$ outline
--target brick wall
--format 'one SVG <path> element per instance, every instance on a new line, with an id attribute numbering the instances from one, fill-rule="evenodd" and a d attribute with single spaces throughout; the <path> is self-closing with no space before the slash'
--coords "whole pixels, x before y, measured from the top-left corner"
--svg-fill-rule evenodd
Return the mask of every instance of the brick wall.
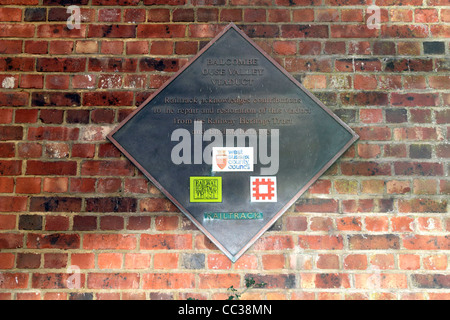
<path id="1" fill-rule="evenodd" d="M 267 288 L 248 290 L 243 299 L 450 299 L 449 250 L 450 124 L 450 4 L 448 0 L 134 0 L 0 0 L 0 298 L 7 299 L 208 299 L 227 298 L 227 287 L 244 288 L 247 277 L 268 283 Z M 195 54 L 228 23 L 233 21 L 360 135 L 360 140 L 267 232 L 234 265 L 106 140 L 105 135 Z M 68 5 L 81 7 L 81 28 L 70 30 L 66 25 Z M 371 14 L 365 11 L 374 2 L 381 10 L 381 29 L 369 29 L 365 24 Z M 80 288 L 71 289 L 68 282 L 74 274 L 72 265 L 80 267 Z"/>

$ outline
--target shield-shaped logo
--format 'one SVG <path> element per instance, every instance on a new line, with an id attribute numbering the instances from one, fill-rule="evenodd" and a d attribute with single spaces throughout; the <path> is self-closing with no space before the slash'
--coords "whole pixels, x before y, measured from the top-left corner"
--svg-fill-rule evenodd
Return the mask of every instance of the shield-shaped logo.
<path id="1" fill-rule="evenodd" d="M 226 151 L 224 150 L 220 150 L 217 152 L 216 159 L 216 163 L 219 168 L 223 170 L 226 166 L 227 162 L 227 158 Z"/>

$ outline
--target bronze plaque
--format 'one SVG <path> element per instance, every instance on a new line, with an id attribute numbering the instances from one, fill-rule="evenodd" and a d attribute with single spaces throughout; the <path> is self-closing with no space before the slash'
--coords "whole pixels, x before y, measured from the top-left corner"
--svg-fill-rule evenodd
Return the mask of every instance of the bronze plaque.
<path id="1" fill-rule="evenodd" d="M 230 24 L 175 75 L 109 134 L 108 138 L 225 254 L 233 261 L 237 260 L 349 147 L 358 137 L 354 132 L 240 30 L 234 24 Z"/>

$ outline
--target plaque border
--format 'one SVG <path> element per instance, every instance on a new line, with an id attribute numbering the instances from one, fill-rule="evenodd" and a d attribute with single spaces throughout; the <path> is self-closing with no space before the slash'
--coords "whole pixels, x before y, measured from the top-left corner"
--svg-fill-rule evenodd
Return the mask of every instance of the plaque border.
<path id="1" fill-rule="evenodd" d="M 135 110 L 131 113 L 114 128 L 106 137 L 147 177 L 161 192 L 177 206 L 180 211 L 188 217 L 194 225 L 198 228 L 228 257 L 233 263 L 237 261 L 283 214 L 293 205 L 326 170 L 330 168 L 335 161 L 356 141 L 359 137 L 349 126 L 338 117 L 317 98 L 311 93 L 276 61 L 269 55 L 248 36 L 232 22 L 230 23 L 220 32 L 204 47 L 157 90 L 152 94 Z M 193 63 L 207 50 L 231 28 L 236 31 L 286 76 L 318 105 L 333 118 L 353 136 L 344 147 L 328 162 L 317 173 L 311 180 L 307 182 L 293 198 L 275 214 L 273 218 L 266 223 L 246 245 L 237 253 L 233 255 L 202 225 L 141 165 L 114 139 L 113 135 L 142 109 L 154 98 Z"/>

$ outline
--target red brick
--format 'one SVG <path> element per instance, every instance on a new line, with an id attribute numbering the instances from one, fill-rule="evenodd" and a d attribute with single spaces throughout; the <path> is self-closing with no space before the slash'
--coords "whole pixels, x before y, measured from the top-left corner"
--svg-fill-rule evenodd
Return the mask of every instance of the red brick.
<path id="1" fill-rule="evenodd" d="M 402 38 L 400 39 L 409 38 L 424 38 L 428 37 L 429 30 L 428 26 L 424 25 L 381 25 L 381 36 L 384 38 Z"/>
<path id="2" fill-rule="evenodd" d="M 330 231 L 335 229 L 333 222 L 334 221 L 330 218 L 316 217 L 312 217 L 310 220 L 310 229 L 313 231 Z"/>
<path id="3" fill-rule="evenodd" d="M 425 162 L 421 163 L 405 162 L 394 162 L 394 173 L 397 175 L 415 175 L 428 176 L 443 175 L 443 167 L 441 163 L 435 163 Z"/>
<path id="4" fill-rule="evenodd" d="M 439 236 L 417 235 L 402 235 L 403 244 L 404 248 L 408 250 L 449 250 L 450 244 L 448 240 L 448 236 Z"/>
<path id="5" fill-rule="evenodd" d="M 419 106 L 436 106 L 438 103 L 438 94 L 423 94 L 415 93 L 403 94 L 393 93 L 391 97 L 391 104 L 394 106 L 404 106 L 408 107 Z"/>
<path id="6" fill-rule="evenodd" d="M 15 113 L 15 123 L 33 123 L 37 122 L 38 114 L 38 110 L 32 109 L 34 110 L 26 109 L 17 109 Z"/>
<path id="7" fill-rule="evenodd" d="M 378 37 L 379 33 L 378 29 L 369 29 L 365 26 L 359 25 L 331 25 L 331 37 L 334 38 L 373 38 Z"/>
<path id="8" fill-rule="evenodd" d="M 265 22 L 266 20 L 266 10 L 264 9 L 244 9 L 244 21 L 247 22 Z"/>
<path id="9" fill-rule="evenodd" d="M 92 178 L 71 178 L 70 181 L 70 192 L 74 192 L 89 193 L 95 192 L 95 185 L 96 179 Z"/>
<path id="10" fill-rule="evenodd" d="M 150 22 L 169 22 L 170 20 L 170 10 L 168 9 L 159 8 L 157 9 L 149 9 L 148 12 L 147 21 Z M 180 10 L 176 8 L 173 12 L 174 16 L 174 21 L 178 20 L 177 19 L 177 12 Z"/>
<path id="11" fill-rule="evenodd" d="M 281 33 L 282 37 L 291 38 L 328 38 L 328 30 L 327 26 L 323 25 L 281 25 Z"/>
<path id="12" fill-rule="evenodd" d="M 12 123 L 13 118 L 14 110 L 9 108 L 8 109 L 4 108 L 0 108 L 0 116 L 1 114 L 0 120 L 0 124 L 8 124 Z M 16 128 L 15 130 L 17 130 Z"/>
<path id="13" fill-rule="evenodd" d="M 71 259 L 72 265 L 77 266 L 81 269 L 90 269 L 95 268 L 95 254 L 91 253 L 72 253 L 71 255 Z"/>
<path id="14" fill-rule="evenodd" d="M 12 193 L 14 189 L 14 184 L 15 186 L 14 179 L 11 177 L 0 177 L 0 193 Z"/>
<path id="15" fill-rule="evenodd" d="M 127 54 L 131 55 L 134 54 L 148 54 L 149 52 L 149 43 L 146 41 L 133 41 L 131 42 L 127 42 L 126 45 L 126 50 Z"/>
<path id="16" fill-rule="evenodd" d="M 399 212 L 405 213 L 414 212 L 446 212 L 447 208 L 447 201 L 442 199 L 442 201 L 423 198 L 418 199 L 410 200 L 399 200 Z"/>
<path id="17" fill-rule="evenodd" d="M 22 57 L 2 57 L 4 58 L 0 58 L 0 71 L 5 71 L 9 72 L 18 71 L 34 71 L 35 59 L 36 58 Z"/>
<path id="18" fill-rule="evenodd" d="M 343 239 L 341 235 L 333 236 L 309 235 L 303 236 L 299 236 L 299 246 L 304 249 L 310 249 L 315 250 L 319 249 L 323 250 L 325 249 L 332 250 L 336 250 L 343 249 Z"/>
<path id="19" fill-rule="evenodd" d="M 25 38 L 29 38 L 34 36 L 35 26 L 32 24 L 1 24 L 0 27 L 0 37 L 2 38 L 15 37 Z"/>
<path id="20" fill-rule="evenodd" d="M 367 256 L 362 254 L 349 254 L 351 255 L 347 255 L 344 259 L 343 266 L 344 264 L 344 269 L 353 270 L 363 270 L 367 269 L 368 264 L 367 260 Z"/>
<path id="21" fill-rule="evenodd" d="M 31 175 L 76 175 L 77 163 L 74 161 L 63 161 L 55 162 L 32 160 L 28 160 L 27 165 L 26 174 Z"/>
<path id="22" fill-rule="evenodd" d="M 103 230 L 122 230 L 124 227 L 124 219 L 123 217 L 115 216 L 102 216 L 100 219 L 100 229 Z"/>
<path id="23" fill-rule="evenodd" d="M 97 260 L 97 264 L 99 269 L 120 269 L 122 265 L 123 259 L 123 254 L 121 253 L 99 253 L 98 256 Z"/>
<path id="24" fill-rule="evenodd" d="M 0 163 L 0 176 L 19 175 L 22 173 L 22 161 L 18 160 L 2 160 Z"/>
<path id="25" fill-rule="evenodd" d="M 37 37 L 40 38 L 84 38 L 86 34 L 87 26 L 83 24 L 80 25 L 80 29 L 75 28 L 69 30 L 66 24 L 42 24 L 37 26 Z"/>
<path id="26" fill-rule="evenodd" d="M 300 41 L 299 44 L 299 48 L 298 50 L 300 55 L 319 55 L 321 52 L 321 43 L 316 41 Z"/>
<path id="27" fill-rule="evenodd" d="M 72 229 L 74 230 L 85 231 L 92 231 L 97 229 L 97 217 L 95 216 L 86 216 L 82 215 L 84 216 L 74 216 L 73 219 L 73 225 Z"/>
<path id="28" fill-rule="evenodd" d="M 350 287 L 349 278 L 347 274 L 326 273 L 328 274 L 316 274 L 315 279 L 315 287 L 318 288 L 348 288 Z"/>
<path id="29" fill-rule="evenodd" d="M 16 179 L 16 193 L 27 194 L 31 194 L 40 193 L 41 191 L 41 178 L 23 177 L 19 177 L 17 178 Z"/>
<path id="30" fill-rule="evenodd" d="M 89 158 L 93 158 L 95 153 L 95 145 L 93 144 L 89 144 L 83 143 L 85 144 L 73 144 L 72 147 L 72 157 Z"/>
<path id="31" fill-rule="evenodd" d="M 89 160 L 83 162 L 81 166 L 81 174 L 83 175 L 94 176 L 98 175 L 103 176 L 129 176 L 134 173 L 134 169 L 131 164 L 131 163 L 125 160 L 110 160 L 106 161 L 100 160 Z"/>
<path id="32" fill-rule="evenodd" d="M 341 170 L 344 175 L 355 176 L 359 175 L 363 176 L 386 175 L 391 175 L 390 164 L 386 163 L 368 162 L 360 162 L 354 161 L 356 162 L 343 162 L 341 165 Z"/>
<path id="33" fill-rule="evenodd" d="M 157 234 L 153 235 L 149 234 L 142 234 L 141 237 L 141 249 L 146 250 L 160 250 L 162 249 L 167 250 L 176 249 L 174 250 L 191 249 L 192 247 L 192 235 L 181 235 L 161 234 Z"/>
<path id="34" fill-rule="evenodd" d="M 89 26 L 88 38 L 136 38 L 136 25 L 120 25 L 116 24 L 108 25 L 99 25 L 93 24 Z"/>
<path id="35" fill-rule="evenodd" d="M 341 12 L 341 18 L 342 22 L 362 22 L 364 21 L 363 16 L 363 10 L 359 9 L 342 9 Z"/>
<path id="36" fill-rule="evenodd" d="M 54 178 L 49 178 L 45 177 L 43 181 L 43 190 L 44 192 L 57 193 L 63 193 L 68 191 L 68 186 L 69 182 L 68 178 L 64 177 Z"/>
<path id="37" fill-rule="evenodd" d="M 232 286 L 238 289 L 240 280 L 240 276 L 241 275 L 229 273 L 231 274 L 201 274 L 200 277 L 200 281 L 199 288 L 204 289 L 208 289 L 219 288 L 223 286 L 228 287 Z"/>
<path id="38" fill-rule="evenodd" d="M 211 22 L 218 21 L 219 14 L 219 10 L 214 8 L 198 8 L 197 11 L 197 21 L 200 22 Z"/>
<path id="39" fill-rule="evenodd" d="M 173 42 L 165 41 L 153 41 L 151 45 L 150 53 L 154 55 L 172 55 L 173 53 Z"/>
<path id="40" fill-rule="evenodd" d="M 275 53 L 283 55 L 291 55 L 296 53 L 297 49 L 297 47 L 296 42 L 292 41 L 274 41 L 273 44 L 273 48 Z"/>
<path id="41" fill-rule="evenodd" d="M 32 273 L 32 288 L 41 289 L 57 289 L 68 288 L 68 284 L 70 280 L 69 277 L 72 275 L 68 273 Z M 84 281 L 85 276 L 81 273 L 81 285 L 84 286 L 85 279 Z"/>
<path id="42" fill-rule="evenodd" d="M 2 281 L 0 283 L 0 288 L 3 289 L 26 289 L 28 286 L 28 274 L 26 273 L 4 273 L 6 272 L 2 273 L 1 274 Z"/>
<path id="43" fill-rule="evenodd" d="M 179 255 L 178 253 L 155 253 L 154 256 L 154 268 L 157 269 L 177 269 L 178 267 Z"/>
<path id="44" fill-rule="evenodd" d="M 110 198 L 90 198 L 86 199 L 86 211 L 89 212 L 136 212 L 136 205 L 137 201 L 133 198 L 112 197 Z"/>
<path id="45" fill-rule="evenodd" d="M 14 215 L 2 215 L 4 214 L 0 215 L 0 230 L 11 230 L 15 229 L 16 225 L 16 216 Z"/>
<path id="46" fill-rule="evenodd" d="M 212 38 L 218 34 L 225 27 L 223 26 L 216 25 L 210 24 L 191 24 L 193 25 L 189 25 L 189 33 L 190 37 L 195 38 Z"/>
<path id="47" fill-rule="evenodd" d="M 338 201 L 337 201 L 333 199 L 300 199 L 297 203 L 295 207 L 295 211 L 298 212 L 325 212 L 336 213 L 338 210 Z"/>
<path id="48" fill-rule="evenodd" d="M 313 58 L 309 59 L 301 58 L 294 58 L 288 57 L 290 58 L 285 58 L 285 66 L 287 71 L 292 72 L 306 71 L 309 72 L 331 72 L 331 60 L 327 58 Z"/>
<path id="49" fill-rule="evenodd" d="M 136 9 L 132 8 L 134 9 L 124 9 L 124 22 L 129 22 L 134 23 L 141 22 L 145 22 L 146 12 L 146 10 L 144 9 Z"/>
<path id="50" fill-rule="evenodd" d="M 47 216 L 45 220 L 46 222 L 45 226 L 45 230 L 50 231 L 65 231 L 69 230 L 69 218 L 64 216 Z"/>
<path id="51" fill-rule="evenodd" d="M 148 269 L 150 266 L 150 260 L 151 256 L 149 254 L 141 253 L 126 253 L 125 256 L 125 268 L 130 269 Z"/>
<path id="52" fill-rule="evenodd" d="M 180 289 L 193 288 L 195 285 L 195 275 L 187 273 L 148 273 L 144 274 L 142 280 L 144 289 Z"/>
<path id="53" fill-rule="evenodd" d="M 373 91 L 366 91 L 362 93 L 357 91 L 356 93 L 352 92 L 341 93 L 341 100 L 342 104 L 346 105 L 369 106 L 367 105 L 378 106 L 383 106 L 387 105 L 388 101 L 388 96 L 386 93 Z"/>
<path id="54" fill-rule="evenodd" d="M 91 249 L 102 250 L 112 250 L 110 249 L 119 250 L 132 250 L 136 249 L 137 243 L 136 235 L 128 234 L 101 234 L 98 233 L 94 234 L 83 234 L 83 248 L 87 250 L 93 250 Z"/>
<path id="55" fill-rule="evenodd" d="M 355 217 L 347 217 L 343 218 L 337 219 L 337 226 L 338 230 L 345 231 L 361 231 L 362 227 L 361 218 Z"/>
<path id="56" fill-rule="evenodd" d="M 384 72 L 385 71 L 390 72 L 402 72 L 406 71 L 413 72 L 413 71 L 418 72 L 422 71 L 427 72 L 433 71 L 433 63 L 431 59 L 408 59 L 398 58 L 396 59 L 391 59 L 387 60 Z"/>
<path id="57" fill-rule="evenodd" d="M 60 233 L 46 234 L 39 234 L 29 233 L 27 241 L 27 248 L 34 249 L 78 249 L 80 246 L 80 236 L 77 234 L 65 234 Z"/>
<path id="58" fill-rule="evenodd" d="M 0 233 L 0 248 L 3 249 L 11 249 L 22 248 L 23 246 L 23 242 L 24 234 L 4 233 Z"/>
<path id="59" fill-rule="evenodd" d="M 0 253 L 0 269 L 11 269 L 14 267 L 15 255 L 12 253 Z"/>
<path id="60" fill-rule="evenodd" d="M 101 53 L 104 54 L 122 54 L 124 45 L 123 41 L 102 41 L 101 46 Z"/>
<path id="61" fill-rule="evenodd" d="M 28 92 L 4 92 L 0 93 L 0 106 L 24 106 L 28 105 L 29 97 L 29 96 Z"/>
<path id="62" fill-rule="evenodd" d="M 59 253 L 45 253 L 44 256 L 44 268 L 58 269 L 67 267 L 68 255 L 69 254 Z"/>
<path id="63" fill-rule="evenodd" d="M 161 231 L 175 230 L 178 229 L 179 220 L 178 216 L 157 216 L 155 219 L 155 226 L 156 230 Z"/>
<path id="64" fill-rule="evenodd" d="M 146 25 L 142 24 L 137 27 L 137 37 L 140 38 L 184 38 L 186 30 L 186 25 L 176 25 L 156 24 Z"/>
<path id="65" fill-rule="evenodd" d="M 316 13 L 317 12 L 315 21 L 318 22 L 335 22 L 339 21 L 339 11 L 336 9 L 316 9 Z"/>
<path id="66" fill-rule="evenodd" d="M 400 249 L 400 240 L 398 236 L 389 234 L 385 235 L 372 235 L 353 235 L 349 237 L 349 248 L 352 250 L 375 250 Z"/>
<path id="67" fill-rule="evenodd" d="M 222 270 L 226 270 L 231 269 L 231 262 L 226 256 L 219 254 L 212 254 L 208 255 L 208 268 L 212 270 L 216 270 L 217 269 Z"/>
<path id="68" fill-rule="evenodd" d="M 371 144 L 359 144 L 358 147 L 358 156 L 362 158 L 368 159 L 373 158 L 377 158 L 381 153 L 381 149 L 379 145 Z"/>
<path id="69" fill-rule="evenodd" d="M 22 74 L 21 77 L 20 84 L 20 88 L 41 89 L 43 88 L 43 82 L 44 76 L 40 75 L 30 74 Z"/>
<path id="70" fill-rule="evenodd" d="M 221 10 L 220 17 L 220 21 L 229 22 L 237 22 L 242 21 L 242 9 L 229 9 L 225 8 Z"/>
<path id="71" fill-rule="evenodd" d="M 1 197 L 0 198 L 0 212 L 13 212 L 26 211 L 27 201 L 26 197 L 14 196 L 9 197 L 7 196 L 3 196 Z"/>
<path id="72" fill-rule="evenodd" d="M 394 140 L 435 140 L 437 139 L 437 135 L 436 130 L 435 128 L 425 127 L 410 127 L 408 128 L 394 128 Z"/>
<path id="73" fill-rule="evenodd" d="M 357 200 L 342 200 L 342 211 L 345 213 L 354 213 L 369 212 L 373 212 L 374 210 L 374 200 L 372 199 L 361 199 Z M 358 219 L 354 220 L 352 219 L 346 223 L 350 224 L 349 225 L 349 228 L 360 228 L 360 226 L 358 226 Z"/>
<path id="74" fill-rule="evenodd" d="M 30 201 L 30 212 L 81 212 L 81 204 L 82 202 L 80 198 L 66 197 L 33 197 Z"/>
<path id="75" fill-rule="evenodd" d="M 2 53 L 5 54 L 11 54 L 22 53 L 22 40 L 0 40 L 0 46 L 2 49 Z"/>
<path id="76" fill-rule="evenodd" d="M 15 155 L 15 144 L 13 143 L 0 143 L 0 158 L 13 158 Z"/>
<path id="77" fill-rule="evenodd" d="M 178 210 L 172 202 L 167 199 L 159 198 L 149 198 L 147 199 L 141 199 L 140 204 L 140 211 L 143 212 L 171 212 L 178 211 Z"/>
<path id="78" fill-rule="evenodd" d="M 150 228 L 151 224 L 151 217 L 149 216 L 131 216 L 128 218 L 128 222 L 127 229 L 130 230 L 146 230 Z"/>
<path id="79" fill-rule="evenodd" d="M 415 22 L 418 23 L 430 23 L 437 22 L 439 21 L 438 16 L 438 11 L 435 9 L 415 9 Z"/>
<path id="80" fill-rule="evenodd" d="M 324 53 L 329 54 L 344 54 L 346 51 L 346 46 L 345 42 L 341 41 L 336 41 L 328 42 L 329 41 L 325 42 L 324 51 Z"/>
<path id="81" fill-rule="evenodd" d="M 20 143 L 18 146 L 18 153 L 19 157 L 30 158 L 37 158 L 41 157 L 42 153 L 42 145 L 41 145 L 37 143 Z"/>
<path id="82" fill-rule="evenodd" d="M 111 92 L 87 92 L 83 94 L 84 104 L 87 106 L 127 106 L 132 105 L 133 101 L 133 92 L 109 91 Z"/>
<path id="83" fill-rule="evenodd" d="M 322 269 L 339 269 L 339 256 L 332 254 L 319 254 L 317 260 L 317 268 Z"/>
<path id="84" fill-rule="evenodd" d="M 141 89 L 146 88 L 147 80 L 147 76 L 145 75 L 126 75 L 124 81 L 123 87 L 125 88 L 134 89 Z"/>

